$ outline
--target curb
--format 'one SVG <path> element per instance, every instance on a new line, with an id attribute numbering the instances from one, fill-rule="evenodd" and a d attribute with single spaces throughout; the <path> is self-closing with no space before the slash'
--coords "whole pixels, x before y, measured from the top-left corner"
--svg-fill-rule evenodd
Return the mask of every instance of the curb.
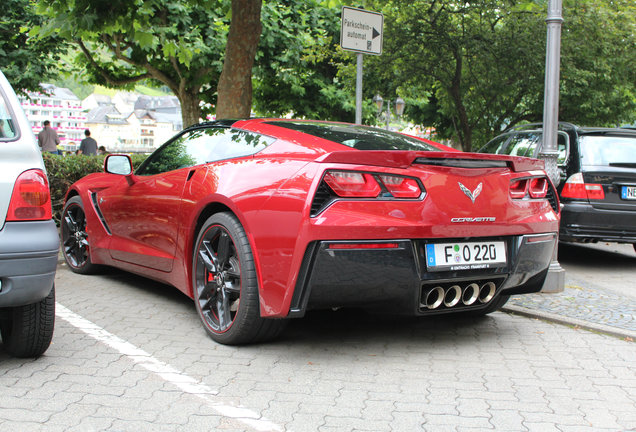
<path id="1" fill-rule="evenodd" d="M 597 323 L 593 323 L 578 319 L 552 313 L 511 305 L 507 305 L 502 307 L 501 311 L 533 318 L 536 318 L 557 323 L 559 324 L 576 326 L 585 330 L 602 333 L 612 336 L 624 339 L 629 338 L 636 341 L 636 331 L 629 330 Z"/>

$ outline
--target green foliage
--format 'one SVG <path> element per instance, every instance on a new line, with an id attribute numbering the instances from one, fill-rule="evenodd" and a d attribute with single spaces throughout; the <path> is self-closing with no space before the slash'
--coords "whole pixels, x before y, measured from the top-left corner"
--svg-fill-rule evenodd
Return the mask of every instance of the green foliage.
<path id="1" fill-rule="evenodd" d="M 44 82 L 57 75 L 57 70 L 60 60 L 60 55 L 67 47 L 58 36 L 52 35 L 48 37 L 40 38 L 30 37 L 28 33 L 33 26 L 39 26 L 45 18 L 35 13 L 33 2 L 29 0 L 3 0 L 0 10 L 0 68 L 17 92 L 32 91 L 41 91 L 39 83 Z"/>
<path id="2" fill-rule="evenodd" d="M 205 0 L 194 2 L 183 0 L 118 0 L 114 1 L 72 0 L 54 0 L 38 3 L 39 11 L 49 18 L 42 26 L 33 28 L 32 34 L 47 35 L 58 34 L 63 38 L 76 44 L 83 54 L 75 58 L 76 67 L 84 68 L 91 83 L 112 87 L 133 89 L 135 82 L 148 79 L 168 86 L 181 102 L 185 124 L 196 122 L 200 116 L 199 101 L 214 103 L 217 82 L 222 69 L 223 58 L 229 25 L 231 0 Z"/>
<path id="3" fill-rule="evenodd" d="M 560 118 L 580 125 L 601 126 L 612 126 L 636 122 L 636 41 L 636 4 L 631 0 L 587 0 L 583 2 L 572 0 L 564 0 L 564 23 L 562 32 Z"/>
<path id="4" fill-rule="evenodd" d="M 547 1 L 483 0 L 448 3 L 429 0 L 367 0 L 364 5 L 369 9 L 384 12 L 385 19 L 383 56 L 365 59 L 365 87 L 370 83 L 377 85 L 382 95 L 399 95 L 410 101 L 405 112 L 407 117 L 436 127 L 439 136 L 461 143 L 463 150 L 477 148 L 505 128 L 528 121 L 542 121 L 543 112 Z M 580 124 L 601 125 L 634 122 L 636 114 L 636 79 L 634 65 L 636 61 L 635 7 L 632 0 L 565 0 L 563 7 L 564 18 L 561 55 L 560 119 Z"/>
<path id="5" fill-rule="evenodd" d="M 51 198 L 53 209 L 54 219 L 59 223 L 64 203 L 65 196 L 69 188 L 73 183 L 89 174 L 94 173 L 103 172 L 104 155 L 91 156 L 73 155 L 62 156 L 45 152 L 42 154 L 47 173 L 51 194 Z M 131 156 L 135 170 L 148 155 L 143 154 L 135 154 Z"/>
<path id="6" fill-rule="evenodd" d="M 339 48 L 340 14 L 340 5 L 336 2 L 310 0 L 301 2 L 300 1 L 267 1 L 263 3 L 262 16 L 263 31 L 256 60 L 257 65 L 254 78 L 254 110 L 262 115 L 283 116 L 292 113 L 294 117 L 354 121 L 355 103 L 352 93 L 338 80 L 338 68 L 343 61 L 348 59 Z"/>

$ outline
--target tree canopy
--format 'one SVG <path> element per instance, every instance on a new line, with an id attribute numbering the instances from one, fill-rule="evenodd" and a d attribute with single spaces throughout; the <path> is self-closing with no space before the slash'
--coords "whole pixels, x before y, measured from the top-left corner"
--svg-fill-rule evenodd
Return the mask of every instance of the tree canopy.
<path id="1" fill-rule="evenodd" d="M 383 12 L 385 16 L 384 54 L 370 61 L 369 73 L 382 83 L 387 94 L 399 93 L 416 108 L 406 112 L 419 122 L 436 126 L 440 136 L 460 143 L 463 150 L 469 151 L 505 129 L 521 122 L 542 120 L 545 60 L 546 10 L 547 2 L 519 2 L 515 0 L 480 0 L 457 2 L 440 2 L 429 0 L 370 0 L 365 3 L 369 8 Z M 565 0 L 562 45 L 560 119 L 578 123 L 615 124 L 623 120 L 634 119 L 636 94 L 633 63 L 635 59 L 634 6 L 627 0 Z M 426 99 L 431 105 L 426 109 Z"/>
<path id="2" fill-rule="evenodd" d="M 34 33 L 51 34 L 56 33 L 80 47 L 83 56 L 76 60 L 85 66 L 90 80 L 94 83 L 115 87 L 130 86 L 138 81 L 150 79 L 168 86 L 181 102 L 184 125 L 199 122 L 202 103 L 217 104 L 217 87 L 227 56 L 233 60 L 229 75 L 248 73 L 251 77 L 251 62 L 237 66 L 233 53 L 252 55 L 241 42 L 250 38 L 250 44 L 258 43 L 260 27 L 246 24 L 245 17 L 256 15 L 258 21 L 261 0 L 114 0 L 52 0 L 39 3 L 40 12 L 51 18 L 40 28 L 34 29 Z M 226 48 L 232 20 L 236 20 L 238 36 L 233 39 L 239 46 Z M 249 116 L 251 92 L 240 108 Z"/>
<path id="3" fill-rule="evenodd" d="M 57 76 L 60 63 L 60 56 L 66 48 L 65 42 L 54 35 L 44 38 L 30 37 L 28 33 L 33 26 L 39 26 L 45 18 L 36 13 L 33 3 L 29 0 L 3 0 L 2 8 L 0 8 L 0 68 L 17 92 L 30 91 L 41 91 L 40 83 Z"/>
<path id="4" fill-rule="evenodd" d="M 5 72 L 22 74 L 25 89 L 46 78 L 64 40 L 79 48 L 76 63 L 92 83 L 129 88 L 142 79 L 165 85 L 180 99 L 185 125 L 189 125 L 216 108 L 218 117 L 245 117 L 253 109 L 258 114 L 354 121 L 355 56 L 339 48 L 340 7 L 352 0 L 56 0 L 35 2 L 46 20 L 34 14 L 31 0 L 5 0 L 14 14 L 0 21 L 0 52 Z M 401 95 L 407 102 L 406 116 L 416 123 L 437 128 L 438 136 L 459 143 L 464 150 L 476 148 L 501 131 L 518 123 L 542 120 L 547 0 L 477 0 L 453 2 L 433 0 L 359 0 L 353 5 L 384 13 L 384 47 L 382 56 L 365 56 L 364 94 L 365 122 L 372 121 L 375 112 L 370 100 L 376 92 L 391 100 Z M 560 120 L 589 125 L 611 125 L 636 121 L 636 7 L 631 0 L 564 0 L 561 58 Z M 20 50 L 38 48 L 30 55 Z"/>

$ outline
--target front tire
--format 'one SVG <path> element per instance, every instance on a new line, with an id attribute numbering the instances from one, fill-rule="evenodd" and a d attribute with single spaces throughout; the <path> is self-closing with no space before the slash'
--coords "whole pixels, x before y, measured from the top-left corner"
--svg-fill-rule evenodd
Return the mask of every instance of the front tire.
<path id="1" fill-rule="evenodd" d="M 36 303 L 22 306 L 11 307 L 7 314 L 9 319 L 0 323 L 0 329 L 4 346 L 9 353 L 14 356 L 23 358 L 32 357 L 37 357 L 44 353 L 50 345 L 53 335 L 55 316 L 55 287 L 53 286 L 48 296 Z"/>
<path id="2" fill-rule="evenodd" d="M 258 286 L 254 261 L 250 245 L 244 230 L 237 218 L 232 213 L 218 213 L 209 217 L 203 225 L 196 240 L 193 258 L 193 293 L 196 309 L 206 331 L 211 338 L 221 344 L 233 345 L 257 342 L 272 338 L 278 335 L 284 326 L 285 320 L 260 318 Z"/>
<path id="3" fill-rule="evenodd" d="M 68 200 L 65 205 L 62 214 L 61 229 L 63 254 L 66 262 L 69 267 L 73 272 L 81 274 L 92 274 L 97 270 L 97 266 L 92 263 L 90 256 L 90 246 L 87 231 L 87 227 L 86 218 L 82 201 L 78 195 Z"/>

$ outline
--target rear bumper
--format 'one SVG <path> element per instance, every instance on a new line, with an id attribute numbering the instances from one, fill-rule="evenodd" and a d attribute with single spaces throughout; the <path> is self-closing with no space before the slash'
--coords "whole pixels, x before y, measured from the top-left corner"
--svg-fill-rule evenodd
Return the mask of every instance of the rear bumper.
<path id="1" fill-rule="evenodd" d="M 53 285 L 58 258 L 59 240 L 58 232 L 54 220 L 48 221 L 20 222 L 7 222 L 0 232 L 0 307 L 11 307 L 35 303 L 46 297 L 50 292 Z"/>
<path id="2" fill-rule="evenodd" d="M 305 255 L 290 307 L 289 317 L 303 316 L 307 310 L 340 307 L 360 307 L 394 314 L 425 315 L 483 309 L 499 295 L 531 293 L 540 291 L 547 274 L 557 241 L 557 233 L 493 238 L 489 240 L 505 240 L 507 247 L 507 264 L 503 267 L 488 269 L 444 271 L 428 271 L 424 251 L 427 240 L 396 240 L 391 242 L 399 247 L 381 249 L 331 249 L 330 245 L 338 242 L 330 241 L 317 241 L 309 246 Z M 474 301 L 442 302 L 434 307 L 429 301 L 433 292 L 458 292 L 463 293 L 471 290 L 484 291 L 483 297 Z M 472 239 L 445 239 L 443 242 L 476 240 Z"/>
<path id="3" fill-rule="evenodd" d="M 594 208 L 590 203 L 564 203 L 561 215 L 560 232 L 560 237 L 562 241 L 593 242 L 603 241 L 625 243 L 636 243 L 636 213 L 632 211 L 608 210 Z"/>

